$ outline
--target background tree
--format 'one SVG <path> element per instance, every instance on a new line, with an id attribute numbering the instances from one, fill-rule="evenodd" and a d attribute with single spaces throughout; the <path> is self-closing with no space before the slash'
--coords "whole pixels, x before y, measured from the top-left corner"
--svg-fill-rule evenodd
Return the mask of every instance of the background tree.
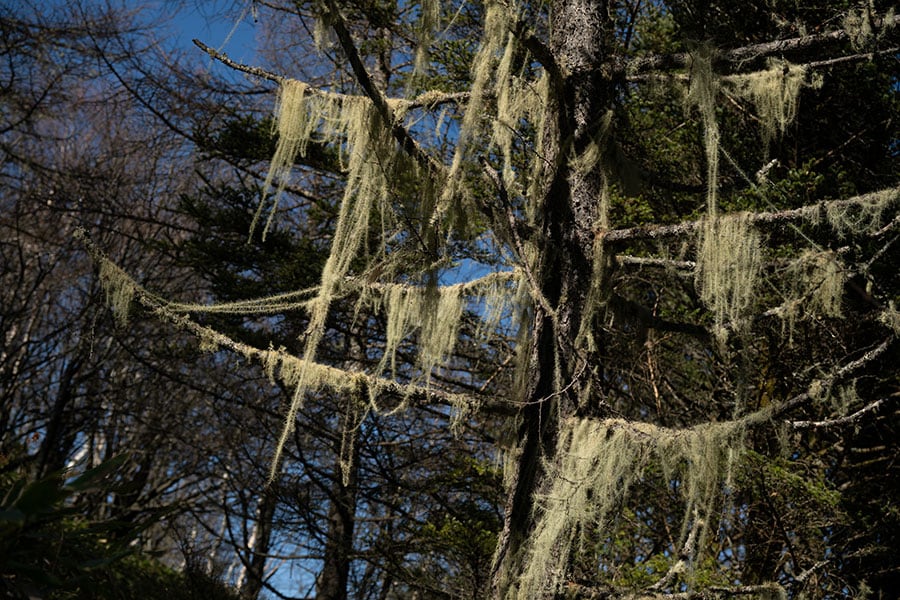
<path id="1" fill-rule="evenodd" d="M 217 483 L 210 480 L 209 456 L 196 442 L 204 437 L 183 415 L 210 415 L 216 386 L 199 380 L 188 383 L 184 369 L 164 366 L 179 344 L 177 332 L 116 323 L 105 305 L 100 279 L 73 233 L 85 226 L 132 272 L 145 274 L 164 290 L 169 283 L 187 293 L 191 285 L 168 257 L 147 252 L 147 241 L 182 235 L 181 225 L 160 197 L 174 199 L 191 184 L 191 176 L 173 176 L 175 157 L 184 156 L 184 141 L 147 119 L 148 114 L 114 75 L 130 59 L 152 62 L 155 58 L 145 45 L 131 55 L 116 46 L 124 34 L 136 41 L 148 35 L 149 25 L 130 10 L 89 4 L 11 3 L 0 5 L 2 95 L 0 249 L 0 463 L 4 519 L 4 551 L 0 562 L 3 590 L 12 597 L 131 597 L 138 588 L 145 597 L 229 597 L 202 564 L 191 561 L 192 577 L 184 577 L 140 554 L 141 550 L 168 551 L 174 563 L 184 558 L 172 541 L 177 513 L 198 508 Z M 113 456 L 123 463 L 106 485 L 90 489 L 70 483 L 78 473 L 108 462 Z"/>
<path id="2" fill-rule="evenodd" d="M 198 575 L 224 575 L 249 598 L 268 587 L 280 561 L 311 572 L 320 597 L 343 597 L 348 587 L 375 598 L 391 586 L 468 589 L 470 568 L 476 583 L 486 579 L 497 512 L 491 509 L 496 490 L 494 473 L 485 463 L 486 451 L 472 452 L 482 435 L 452 436 L 441 413 L 415 419 L 382 417 L 379 425 L 347 442 L 338 432 L 348 410 L 346 397 L 312 394 L 296 449 L 286 448 L 283 481 L 263 494 L 272 452 L 270 432 L 279 429 L 281 391 L 269 389 L 263 369 L 235 371 L 228 353 L 200 354 L 178 334 L 132 310 L 113 318 L 102 306 L 99 282 L 117 274 L 115 269 L 92 270 L 72 232 L 81 225 L 129 272 L 145 274 L 156 290 L 190 301 L 274 293 L 315 284 L 335 217 L 337 155 L 322 151 L 314 161 L 321 184 L 298 201 L 297 222 L 281 221 L 263 243 L 257 235 L 252 252 L 244 248 L 258 190 L 252 183 L 273 143 L 260 114 L 236 106 L 227 99 L 252 97 L 254 87 L 230 80 L 214 86 L 167 55 L 165 71 L 150 39 L 156 32 L 131 13 L 101 10 L 86 4 L 46 11 L 15 6 L 4 14 L 10 60 L 10 106 L 22 106 L 5 131 L 8 194 L 4 222 L 5 328 L 3 454 L 15 457 L 3 470 L 24 468 L 38 477 L 65 468 L 79 470 L 127 450 L 131 459 L 121 476 L 127 481 L 108 504 L 104 495 L 79 505 L 94 516 L 140 522 L 141 515 L 167 509 L 167 519 L 142 533 L 143 547 Z M 244 341 L 292 346 L 306 319 L 301 315 L 281 320 L 257 316 L 206 318 Z M 328 360 L 341 366 L 374 359 L 358 354 L 367 329 L 349 330 L 335 317 Z M 361 467 L 369 472 L 365 488 L 357 490 L 350 476 Z M 456 583 L 448 584 L 443 556 L 458 568 Z M 385 463 L 381 446 L 397 453 L 396 463 Z M 415 566 L 418 555 L 432 557 L 428 569 Z M 477 541 L 465 540 L 474 521 Z M 67 76 L 53 80 L 56 67 Z"/>

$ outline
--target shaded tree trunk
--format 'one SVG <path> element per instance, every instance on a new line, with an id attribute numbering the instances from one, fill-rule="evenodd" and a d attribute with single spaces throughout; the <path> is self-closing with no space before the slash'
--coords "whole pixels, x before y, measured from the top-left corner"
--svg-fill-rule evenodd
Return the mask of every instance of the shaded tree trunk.
<path id="1" fill-rule="evenodd" d="M 365 384 L 358 381 L 351 394 L 346 398 L 348 408 L 338 423 L 342 433 L 340 445 L 337 449 L 336 471 L 331 488 L 327 527 L 322 569 L 316 583 L 316 600 L 346 600 L 348 596 L 348 582 L 353 553 L 357 495 L 357 484 L 359 464 L 359 445 L 365 411 L 359 412 L 368 395 Z M 345 350 L 351 361 L 360 364 L 364 355 L 364 348 L 360 340 L 364 339 L 355 327 L 352 334 L 345 341 Z"/>
<path id="2" fill-rule="evenodd" d="M 550 53 L 560 75 L 552 85 L 551 104 L 547 109 L 556 119 L 548 123 L 542 153 L 553 166 L 541 200 L 539 221 L 541 258 L 535 269 L 540 291 L 548 306 L 534 305 L 526 383 L 518 437 L 519 454 L 506 505 L 506 513 L 495 559 L 492 591 L 495 598 L 508 597 L 524 567 L 523 544 L 535 527 L 534 496 L 544 485 L 543 461 L 554 455 L 559 419 L 581 412 L 596 412 L 600 407 L 587 405 L 592 373 L 600 367 L 595 352 L 580 346 L 579 336 L 595 284 L 594 247 L 604 182 L 602 160 L 583 168 L 573 168 L 568 159 L 590 152 L 592 145 L 602 142 L 603 120 L 610 107 L 613 83 L 602 68 L 606 55 L 606 41 L 612 29 L 607 0 L 557 0 L 552 3 Z"/>
<path id="3" fill-rule="evenodd" d="M 340 450 L 346 453 L 347 464 L 342 467 L 348 470 L 346 480 L 339 476 L 335 477 L 332 487 L 331 500 L 329 508 L 327 536 L 324 551 L 324 563 L 317 582 L 317 600 L 347 600 L 347 587 L 352 557 L 356 509 L 356 492 L 359 460 L 358 441 L 361 429 L 354 423 L 345 423 L 343 427 L 352 427 L 352 431 L 348 431 L 347 435 L 353 436 L 352 447 Z"/>
<path id="4" fill-rule="evenodd" d="M 81 368 L 82 362 L 78 359 L 72 359 L 67 362 L 61 374 L 54 403 L 49 415 L 45 436 L 39 452 L 39 461 L 38 476 L 45 476 L 50 473 L 62 470 L 74 442 L 74 429 L 73 424 L 69 422 L 68 415 L 71 403 L 75 396 L 75 389 L 77 385 L 75 378 Z"/>
<path id="5" fill-rule="evenodd" d="M 246 567 L 245 582 L 241 589 L 241 595 L 249 600 L 255 600 L 262 590 L 265 579 L 265 568 L 271 542 L 272 524 L 278 501 L 277 496 L 269 485 L 262 492 L 258 509 L 256 528 L 253 534 L 253 544 L 249 549 L 249 555 Z"/>

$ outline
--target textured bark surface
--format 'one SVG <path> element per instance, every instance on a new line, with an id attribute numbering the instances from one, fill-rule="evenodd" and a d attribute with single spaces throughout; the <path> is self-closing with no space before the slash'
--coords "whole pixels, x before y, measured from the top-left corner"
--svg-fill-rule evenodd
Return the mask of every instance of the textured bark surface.
<path id="1" fill-rule="evenodd" d="M 603 184 L 602 160 L 587 169 L 573 168 L 570 158 L 579 156 L 598 140 L 612 94 L 612 83 L 598 66 L 604 64 L 606 39 L 612 29 L 606 0 L 558 0 L 552 4 L 550 51 L 563 79 L 555 83 L 549 111 L 556 116 L 548 121 L 542 153 L 554 167 L 545 186 L 537 224 L 541 233 L 540 261 L 535 270 L 541 293 L 556 314 L 552 315 L 540 305 L 534 309 L 527 369 L 528 379 L 518 435 L 519 451 L 496 556 L 492 590 L 495 598 L 508 598 L 526 563 L 523 547 L 535 525 L 534 496 L 546 485 L 542 463 L 554 454 L 559 419 L 575 414 L 590 376 L 587 360 L 594 370 L 599 364 L 578 347 L 577 339 L 592 286 L 594 242 Z"/>
<path id="2" fill-rule="evenodd" d="M 327 538 L 325 544 L 323 566 L 317 585 L 316 600 L 346 600 L 348 580 L 353 544 L 356 505 L 356 496 L 354 491 L 356 484 L 356 460 L 354 460 L 348 485 L 344 485 L 340 479 L 336 479 L 333 486 L 331 503 L 329 509 Z"/>

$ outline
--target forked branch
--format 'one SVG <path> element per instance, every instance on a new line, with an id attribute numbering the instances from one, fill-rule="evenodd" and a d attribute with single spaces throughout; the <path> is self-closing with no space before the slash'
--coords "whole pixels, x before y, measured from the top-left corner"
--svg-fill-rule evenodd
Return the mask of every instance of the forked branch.
<path id="1" fill-rule="evenodd" d="M 375 106 L 385 126 L 390 128 L 392 135 L 404 150 L 409 155 L 423 167 L 435 174 L 443 172 L 444 166 L 422 148 L 412 135 L 400 122 L 381 90 L 376 86 L 362 60 L 354 42 L 339 10 L 333 3 L 328 3 L 328 16 L 340 44 L 349 61 L 354 74 L 359 84 Z"/>
<path id="2" fill-rule="evenodd" d="M 388 104 L 397 106 L 405 110 L 421 108 L 434 108 L 449 104 L 464 104 L 470 96 L 470 92 L 445 92 L 429 91 L 410 99 L 404 99 L 392 98 L 387 100 Z M 193 39 L 193 43 L 213 59 L 234 70 L 280 84 L 284 82 L 287 78 L 259 67 L 243 64 L 232 59 L 226 54 L 209 46 L 198 39 Z M 314 95 L 337 98 L 349 97 L 351 95 L 328 91 L 307 84 L 306 92 Z"/>

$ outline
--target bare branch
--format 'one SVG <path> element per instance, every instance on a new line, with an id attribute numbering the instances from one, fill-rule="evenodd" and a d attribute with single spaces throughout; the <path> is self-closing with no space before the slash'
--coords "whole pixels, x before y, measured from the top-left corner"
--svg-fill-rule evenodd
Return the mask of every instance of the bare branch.
<path id="1" fill-rule="evenodd" d="M 621 265 L 641 268 L 645 267 L 666 269 L 667 268 L 683 271 L 693 272 L 696 267 L 696 261 L 680 260 L 623 255 L 615 257 L 616 261 Z"/>
<path id="2" fill-rule="evenodd" d="M 821 378 L 815 381 L 803 392 L 793 397 L 771 410 L 765 409 L 744 417 L 754 422 L 758 422 L 782 416 L 792 410 L 808 402 L 813 396 L 812 389 L 827 390 L 848 377 L 886 352 L 897 339 L 895 335 L 890 335 L 877 346 L 868 351 L 861 357 L 846 364 L 837 370 L 830 376 Z"/>
<path id="3" fill-rule="evenodd" d="M 796 429 L 824 429 L 856 424 L 865 416 L 870 413 L 877 411 L 891 399 L 883 398 L 869 404 L 850 415 L 835 419 L 818 421 L 794 421 L 790 422 L 791 426 Z"/>
<path id="4" fill-rule="evenodd" d="M 258 67 L 250 66 L 234 61 L 225 54 L 205 44 L 196 38 L 191 41 L 212 58 L 235 70 L 281 84 L 286 78 L 282 76 L 275 74 Z"/>

